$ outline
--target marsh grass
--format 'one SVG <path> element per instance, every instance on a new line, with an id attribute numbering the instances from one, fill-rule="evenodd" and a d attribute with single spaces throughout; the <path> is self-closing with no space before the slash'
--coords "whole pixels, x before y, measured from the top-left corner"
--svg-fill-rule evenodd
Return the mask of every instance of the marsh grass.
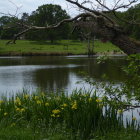
<path id="1" fill-rule="evenodd" d="M 107 134 L 111 131 L 112 132 L 118 132 L 125 129 L 123 125 L 123 120 L 121 116 L 122 115 L 118 115 L 118 110 L 113 106 L 109 106 L 107 102 L 105 97 L 100 99 L 96 94 L 92 94 L 88 92 L 84 92 L 81 90 L 75 91 L 69 96 L 65 95 L 63 92 L 58 95 L 53 93 L 52 94 L 44 93 L 35 93 L 30 95 L 25 92 L 21 94 L 15 96 L 8 99 L 4 98 L 0 102 L 0 127 L 2 127 L 4 132 L 4 129 L 9 132 L 9 129 L 17 130 L 17 136 L 18 138 L 18 133 L 22 135 L 21 130 L 23 127 L 23 134 L 25 132 L 25 136 L 29 137 L 30 139 L 37 135 L 37 139 L 43 136 L 45 137 L 54 136 L 54 134 L 58 134 L 66 135 L 67 138 L 84 140 L 93 138 L 97 135 L 103 136 Z M 129 128 L 131 128 L 131 124 L 128 124 Z"/>

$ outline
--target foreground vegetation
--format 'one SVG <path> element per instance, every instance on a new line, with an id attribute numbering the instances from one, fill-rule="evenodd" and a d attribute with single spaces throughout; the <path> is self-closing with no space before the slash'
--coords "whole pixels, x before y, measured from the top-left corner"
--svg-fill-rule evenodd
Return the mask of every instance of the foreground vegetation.
<path id="1" fill-rule="evenodd" d="M 91 95 L 89 92 L 83 93 L 85 92 L 81 91 L 73 91 L 72 95 L 70 96 L 65 95 L 63 92 L 58 95 L 53 93 L 53 94 L 38 93 L 30 95 L 25 92 L 25 91 L 21 94 L 16 96 L 9 99 L 4 99 L 0 101 L 0 129 L 1 127 L 0 136 L 1 139 L 35 139 L 39 140 L 44 139 L 57 140 L 62 139 L 81 140 L 94 139 L 98 140 L 118 139 L 124 139 L 124 137 L 129 131 L 130 135 L 126 135 L 128 140 L 134 136 L 138 139 L 139 130 L 134 128 L 137 121 L 135 117 L 133 117 L 131 123 L 127 122 L 127 130 L 123 124 L 122 111 L 118 108 L 114 106 L 107 106 L 109 105 L 107 101 L 108 100 L 107 96 L 100 98 L 94 94 Z"/>
<path id="2" fill-rule="evenodd" d="M 18 40 L 16 44 L 9 45 L 5 45 L 7 41 L 8 40 L 0 40 L 0 55 L 68 55 L 72 54 L 76 55 L 83 54 L 87 54 L 87 44 L 79 41 L 66 40 L 54 42 L 53 44 L 48 41 L 32 41 L 22 40 Z M 94 52 L 97 53 L 121 53 L 121 51 L 117 47 L 112 44 L 108 42 L 107 43 L 103 43 L 99 41 L 95 41 L 95 47 Z"/>

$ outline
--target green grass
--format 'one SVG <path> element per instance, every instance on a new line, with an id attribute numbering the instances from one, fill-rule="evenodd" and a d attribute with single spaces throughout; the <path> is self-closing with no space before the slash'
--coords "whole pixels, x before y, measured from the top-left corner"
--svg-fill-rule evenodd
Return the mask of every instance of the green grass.
<path id="1" fill-rule="evenodd" d="M 113 106 L 108 106 L 107 102 L 107 97 L 100 98 L 94 94 L 91 95 L 91 93 L 81 91 L 74 91 L 69 97 L 62 92 L 49 94 L 45 93 L 38 92 L 30 95 L 25 91 L 23 93 L 9 99 L 3 98 L 0 102 L 0 138 L 5 140 L 10 139 L 26 139 L 26 140 L 35 138 L 37 140 L 48 138 L 51 140 L 61 140 L 65 139 L 74 140 L 74 139 L 79 140 L 94 139 L 100 140 L 99 136 L 105 138 L 101 140 L 107 140 L 106 137 L 113 137 L 117 133 L 123 131 L 125 132 L 130 130 L 134 136 L 138 132 L 133 129 L 137 120 L 133 120 L 131 124 L 128 124 L 128 129 L 125 129 L 123 125 L 123 120 L 121 114 L 118 114 L 118 109 Z M 120 135 L 125 134 L 124 132 Z"/>
<path id="2" fill-rule="evenodd" d="M 87 52 L 87 45 L 88 44 L 77 41 L 67 40 L 58 41 L 52 44 L 50 42 L 46 41 L 37 41 L 19 40 L 16 43 L 16 44 L 5 45 L 7 41 L 8 40 L 0 40 L 0 55 L 36 55 L 42 54 L 47 55 L 56 54 L 60 55 L 75 54 L 73 55 L 80 54 L 86 54 Z M 107 43 L 103 43 L 99 41 L 96 41 L 95 44 L 95 50 L 93 50 L 97 53 L 103 53 L 116 52 L 120 52 L 120 49 L 116 47 L 112 44 L 108 42 Z"/>
<path id="3" fill-rule="evenodd" d="M 52 132 L 47 133 L 47 131 L 41 132 L 39 130 L 35 132 L 32 129 L 28 128 L 24 128 L 16 127 L 12 128 L 8 127 L 9 128 L 2 128 L 0 131 L 0 140 L 81 140 L 81 138 L 77 135 L 78 136 L 69 133 L 64 130 L 63 131 L 63 132 Z M 86 139 L 83 140 L 140 140 L 140 134 L 139 132 L 137 133 L 133 131 L 132 131 L 122 130 L 124 131 L 113 132 L 109 132 L 109 133 L 102 136 L 98 135 L 96 135 L 92 138 Z"/>

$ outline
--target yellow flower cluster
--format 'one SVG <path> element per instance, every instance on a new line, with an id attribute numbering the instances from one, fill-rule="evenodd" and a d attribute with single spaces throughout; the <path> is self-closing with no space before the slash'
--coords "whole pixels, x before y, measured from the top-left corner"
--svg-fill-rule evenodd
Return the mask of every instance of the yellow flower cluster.
<path id="1" fill-rule="evenodd" d="M 88 94 L 80 94 L 84 97 L 88 97 L 90 95 Z"/>
<path id="2" fill-rule="evenodd" d="M 0 104 L 1 104 L 5 101 L 2 100 L 0 100 Z"/>
<path id="3" fill-rule="evenodd" d="M 28 94 L 25 94 L 24 97 L 26 100 L 30 97 L 29 96 Z"/>
<path id="4" fill-rule="evenodd" d="M 88 100 L 90 103 L 92 100 L 91 96 Z"/>
<path id="5" fill-rule="evenodd" d="M 133 117 L 132 120 L 136 121 L 137 120 L 136 117 Z"/>
<path id="6" fill-rule="evenodd" d="M 72 109 L 75 110 L 77 109 L 77 102 L 75 100 L 74 103 L 72 105 Z"/>
<path id="7" fill-rule="evenodd" d="M 102 100 L 100 99 L 96 99 L 97 104 L 98 103 L 102 102 Z"/>
<path id="8" fill-rule="evenodd" d="M 6 112 L 5 111 L 4 116 L 7 116 L 9 114 Z"/>
<path id="9" fill-rule="evenodd" d="M 62 112 L 58 109 L 54 109 L 56 110 L 52 110 L 53 115 L 52 113 L 51 116 L 52 117 L 58 117 L 56 118 L 60 117 L 60 114 L 58 113 Z"/>
<path id="10" fill-rule="evenodd" d="M 68 106 L 65 102 L 62 106 L 61 104 L 61 109 L 64 110 L 64 108 Z"/>
<path id="11" fill-rule="evenodd" d="M 52 113 L 56 114 L 60 113 L 60 110 L 58 109 L 54 109 L 56 110 L 52 110 Z"/>
<path id="12" fill-rule="evenodd" d="M 67 107 L 67 104 L 65 103 L 64 102 L 63 107 Z"/>
<path id="13" fill-rule="evenodd" d="M 13 123 L 12 122 L 11 127 L 13 127 L 17 124 Z"/>
<path id="14" fill-rule="evenodd" d="M 46 101 L 45 106 L 49 106 L 49 103 L 47 102 Z"/>
<path id="15" fill-rule="evenodd" d="M 123 109 L 119 109 L 118 112 L 120 114 L 124 113 L 123 112 Z"/>
<path id="16" fill-rule="evenodd" d="M 18 96 L 14 102 L 16 103 L 14 104 L 21 105 L 21 101 L 19 97 Z"/>
<path id="17" fill-rule="evenodd" d="M 35 102 L 39 105 L 41 105 L 42 102 L 39 100 L 38 100 Z"/>
<path id="18" fill-rule="evenodd" d="M 37 100 L 40 98 L 38 96 L 34 96 L 34 99 Z"/>
<path id="19" fill-rule="evenodd" d="M 26 111 L 25 110 L 24 108 L 23 108 L 16 108 L 16 111 L 21 113 Z"/>

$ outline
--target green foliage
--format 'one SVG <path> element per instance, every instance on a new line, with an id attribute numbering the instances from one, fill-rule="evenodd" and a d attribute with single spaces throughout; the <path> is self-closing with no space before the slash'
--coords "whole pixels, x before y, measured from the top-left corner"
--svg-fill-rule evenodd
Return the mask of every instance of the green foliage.
<path id="1" fill-rule="evenodd" d="M 18 33 L 19 29 L 20 30 L 17 26 L 15 28 L 15 22 L 19 20 L 18 19 L 13 17 L 3 16 L 1 17 L 0 18 L 0 39 L 12 39 L 14 35 L 14 34 Z"/>
<path id="2" fill-rule="evenodd" d="M 54 25 L 61 21 L 61 20 L 70 18 L 66 12 L 66 11 L 61 8 L 62 7 L 58 5 L 46 4 L 48 5 L 43 5 L 39 7 L 38 8 L 36 11 L 32 12 L 32 16 L 31 14 L 28 18 L 28 22 L 33 25 L 40 26 L 45 26 Z M 30 32 L 26 34 L 26 38 L 28 39 L 37 40 L 49 40 L 53 43 L 54 40 L 59 39 L 64 39 L 68 38 L 69 28 L 69 24 L 65 24 L 58 28 L 57 29 L 43 30 L 30 31 Z"/>
<path id="3" fill-rule="evenodd" d="M 97 62 L 98 64 L 103 63 L 107 60 L 109 59 L 107 55 L 102 55 L 104 56 L 98 56 L 97 58 Z"/>
<path id="4" fill-rule="evenodd" d="M 140 23 L 140 4 L 139 4 L 135 6 L 130 8 L 125 14 L 125 19 L 131 22 L 132 21 L 133 22 L 134 21 L 136 23 Z M 136 24 L 132 25 L 127 25 L 126 29 L 127 27 L 127 31 L 128 29 L 132 37 L 136 37 L 135 38 L 140 40 L 140 26 L 138 25 L 134 25 Z"/>
<path id="5" fill-rule="evenodd" d="M 140 26 L 138 25 L 140 22 L 140 4 L 136 4 L 138 5 L 133 6 L 126 11 L 124 12 L 116 12 L 116 15 L 121 19 L 117 21 L 121 26 L 122 24 L 123 29 L 133 38 L 140 40 Z M 128 22 L 130 22 L 130 24 L 122 21 L 124 21 L 124 20 Z"/>
<path id="6" fill-rule="evenodd" d="M 140 107 L 139 105 L 140 101 L 140 64 L 140 55 L 130 55 L 132 56 L 128 56 L 127 61 L 128 65 L 122 68 L 127 77 L 127 80 L 126 80 L 119 85 L 117 87 L 114 83 L 114 82 L 108 80 L 108 82 L 102 82 L 97 84 L 96 82 L 92 81 L 92 79 L 90 77 L 86 76 L 85 81 L 89 83 L 91 85 L 95 86 L 97 93 L 100 93 L 100 89 L 102 89 L 103 93 L 108 97 L 107 101 L 110 105 L 111 107 L 112 105 L 114 106 L 120 110 L 120 113 L 122 110 L 122 112 Z M 104 57 L 100 57 L 97 59 L 97 63 L 103 63 L 106 59 L 105 55 Z M 104 75 L 103 78 L 106 79 L 108 78 Z M 135 120 L 135 117 L 134 118 Z"/>
<path id="7" fill-rule="evenodd" d="M 4 99 L 0 101 L 0 125 L 4 127 L 13 127 L 11 128 L 18 127 L 25 128 L 30 127 L 33 131 L 37 131 L 40 129 L 41 131 L 46 130 L 53 129 L 55 130 L 59 125 L 59 129 L 63 129 L 63 127 L 71 133 L 76 136 L 77 135 L 82 139 L 89 138 L 96 134 L 104 135 L 109 131 L 119 131 L 120 129 L 124 129 L 121 118 L 118 120 L 117 114 L 117 110 L 112 106 L 108 106 L 105 98 L 96 97 L 96 93 L 91 94 L 90 92 L 85 92 L 80 90 L 78 91 L 74 91 L 70 96 L 66 96 L 63 92 L 58 95 L 53 93 L 53 94 L 42 93 L 34 94 L 30 95 L 24 91 L 22 94 L 16 96 L 15 98 L 13 97 L 8 100 Z"/>
<path id="8" fill-rule="evenodd" d="M 128 62 L 128 66 L 123 68 L 124 71 L 128 77 L 128 80 L 125 82 L 124 93 L 126 92 L 126 94 L 131 95 L 129 94 L 136 96 L 137 100 L 138 98 L 140 102 L 140 94 L 139 96 L 140 90 L 140 56 L 139 54 L 137 55 L 133 55 L 129 56 L 127 60 Z"/>

